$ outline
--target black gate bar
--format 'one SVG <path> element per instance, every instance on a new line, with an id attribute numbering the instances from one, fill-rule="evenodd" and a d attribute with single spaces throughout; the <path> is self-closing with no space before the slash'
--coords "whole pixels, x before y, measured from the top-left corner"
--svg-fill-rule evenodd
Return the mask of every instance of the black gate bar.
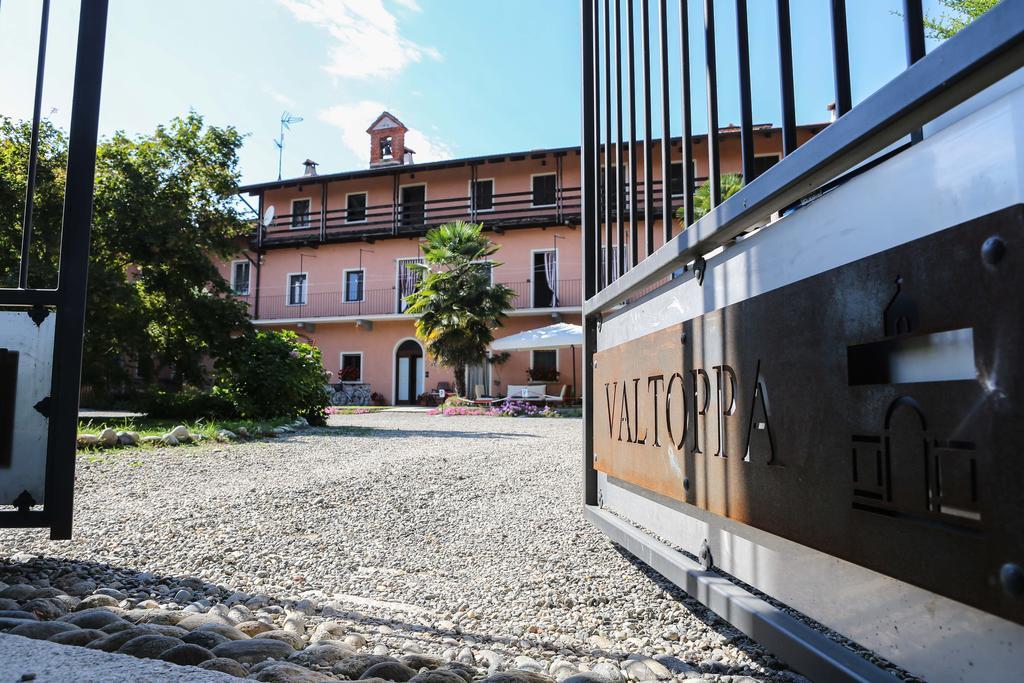
<path id="1" fill-rule="evenodd" d="M 708 126 L 707 140 L 708 148 L 708 177 L 710 188 L 709 198 L 711 209 L 721 203 L 721 188 L 719 144 L 716 43 L 715 30 L 714 0 L 704 0 L 704 24 L 706 75 L 707 114 Z"/>
<path id="2" fill-rule="evenodd" d="M 613 240 L 612 203 L 608 200 L 611 195 L 610 188 L 612 180 L 612 115 L 611 102 L 611 44 L 609 0 L 604 0 L 604 68 L 605 136 L 605 143 L 603 155 L 604 163 L 603 186 L 602 199 L 604 206 L 605 240 L 604 262 L 602 275 L 605 283 L 612 282 L 612 244 Z M 619 206 L 615 205 L 616 215 L 619 211 Z"/>
<path id="3" fill-rule="evenodd" d="M 641 0 L 641 41 L 644 114 L 643 160 L 644 172 L 644 208 L 645 248 L 647 257 L 654 251 L 653 166 L 651 138 L 652 139 L 651 87 L 651 60 L 649 14 L 649 0 Z"/>
<path id="4" fill-rule="evenodd" d="M 787 156 L 795 151 L 798 145 L 796 131 L 794 83 L 791 30 L 791 24 L 789 0 L 777 0 L 777 24 L 779 51 L 782 126 L 783 148 L 783 156 Z"/>
<path id="5" fill-rule="evenodd" d="M 747 0 L 736 0 L 737 46 L 739 84 L 740 122 L 740 136 L 742 175 L 744 184 L 752 182 L 754 171 L 754 147 L 749 52 L 749 40 L 747 10 Z"/>
<path id="6" fill-rule="evenodd" d="M 836 108 L 836 114 L 839 118 L 851 109 L 852 103 L 846 11 L 846 0 L 831 0 L 831 29 L 833 56 Z"/>
<path id="7" fill-rule="evenodd" d="M 28 289 L 28 284 L 34 205 L 34 194 L 38 157 L 38 141 L 47 44 L 50 0 L 43 0 L 41 14 L 40 38 L 39 40 L 32 120 L 26 193 L 22 226 L 21 257 L 18 286 L 22 289 Z"/>
<path id="8" fill-rule="evenodd" d="M 627 58 L 628 80 L 629 130 L 629 184 L 630 249 L 631 255 L 629 263 L 630 267 L 636 266 L 639 261 L 638 240 L 638 233 L 639 229 L 637 215 L 638 208 L 637 195 L 638 186 L 637 177 L 638 167 L 636 155 L 636 117 L 635 78 L 634 15 L 634 0 L 627 0 Z"/>
<path id="9" fill-rule="evenodd" d="M 681 117 L 682 121 L 681 142 L 683 209 L 682 228 L 687 228 L 694 220 L 693 209 L 694 165 L 691 113 L 690 109 L 691 91 L 690 72 L 688 1 L 679 0 L 680 24 L 680 69 L 681 91 Z"/>
<path id="10" fill-rule="evenodd" d="M 671 241 L 673 220 L 672 211 L 671 171 L 670 97 L 669 73 L 667 0 L 658 0 L 660 50 L 659 54 L 661 85 L 661 116 L 662 130 L 661 143 L 662 199 L 663 243 Z"/>

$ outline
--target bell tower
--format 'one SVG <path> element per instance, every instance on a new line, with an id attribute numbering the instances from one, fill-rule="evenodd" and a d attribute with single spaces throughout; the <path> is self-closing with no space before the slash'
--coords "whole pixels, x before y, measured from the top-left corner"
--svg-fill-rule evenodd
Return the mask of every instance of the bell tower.
<path id="1" fill-rule="evenodd" d="M 405 146 L 405 135 L 408 131 L 407 127 L 387 111 L 380 114 L 366 131 L 370 136 L 370 168 L 385 166 L 411 164 L 413 151 Z"/>

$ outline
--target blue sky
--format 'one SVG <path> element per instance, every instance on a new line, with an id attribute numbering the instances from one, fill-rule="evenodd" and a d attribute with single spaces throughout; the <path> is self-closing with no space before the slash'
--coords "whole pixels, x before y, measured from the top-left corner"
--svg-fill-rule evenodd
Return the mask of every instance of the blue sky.
<path id="1" fill-rule="evenodd" d="M 193 107 L 215 125 L 233 125 L 248 135 L 240 158 L 245 183 L 276 179 L 278 121 L 284 109 L 304 118 L 285 135 L 284 176 L 299 174 L 305 157 L 319 162 L 322 173 L 365 167 L 368 153 L 367 126 L 384 107 L 413 129 L 408 143 L 422 160 L 579 144 L 579 3 L 575 0 L 177 0 L 172 4 L 137 0 L 111 0 L 101 122 L 101 132 L 145 132 Z M 895 14 L 901 0 L 859 0 L 848 3 L 855 101 L 863 99 L 903 68 L 902 19 Z M 823 121 L 832 95 L 828 0 L 791 0 L 799 123 Z M 0 0 L 0 113 L 24 119 L 30 115 L 40 0 Z M 70 79 L 78 0 L 53 0 L 43 112 L 59 125 L 66 125 L 70 104 Z M 755 121 L 779 122 L 774 0 L 749 0 Z M 738 122 L 733 1 L 718 1 L 716 17 L 720 84 L 720 123 Z M 702 1 L 690 0 L 694 130 L 705 130 Z M 673 70 L 673 121 L 678 121 L 678 65 Z M 678 58 L 678 38 L 669 40 L 670 54 Z M 652 2 L 652 32 L 657 28 L 656 2 Z M 927 0 L 926 10 L 935 11 L 936 0 Z"/>

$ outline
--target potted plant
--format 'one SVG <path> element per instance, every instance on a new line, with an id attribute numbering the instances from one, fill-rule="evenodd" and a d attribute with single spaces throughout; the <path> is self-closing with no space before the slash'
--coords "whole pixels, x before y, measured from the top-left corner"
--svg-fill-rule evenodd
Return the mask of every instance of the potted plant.
<path id="1" fill-rule="evenodd" d="M 534 382 L 543 382 L 547 383 L 552 382 L 557 382 L 560 372 L 553 368 L 531 368 L 527 370 L 530 380 Z"/>

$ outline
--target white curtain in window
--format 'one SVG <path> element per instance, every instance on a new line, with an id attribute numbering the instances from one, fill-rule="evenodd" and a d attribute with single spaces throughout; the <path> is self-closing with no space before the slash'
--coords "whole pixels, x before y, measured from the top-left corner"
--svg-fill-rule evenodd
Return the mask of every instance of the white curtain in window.
<path id="1" fill-rule="evenodd" d="M 413 293 L 418 279 L 417 274 L 413 269 L 409 268 L 409 265 L 414 262 L 419 264 L 423 259 L 415 259 L 414 261 L 402 261 L 400 277 L 400 296 L 402 299 L 400 302 L 400 308 L 403 312 L 407 306 L 403 298 Z"/>
<path id="2" fill-rule="evenodd" d="M 557 293 L 557 285 L 556 276 L 557 274 L 556 251 L 544 252 L 544 270 L 548 285 L 553 293 L 552 297 L 554 306 L 558 306 Z"/>

